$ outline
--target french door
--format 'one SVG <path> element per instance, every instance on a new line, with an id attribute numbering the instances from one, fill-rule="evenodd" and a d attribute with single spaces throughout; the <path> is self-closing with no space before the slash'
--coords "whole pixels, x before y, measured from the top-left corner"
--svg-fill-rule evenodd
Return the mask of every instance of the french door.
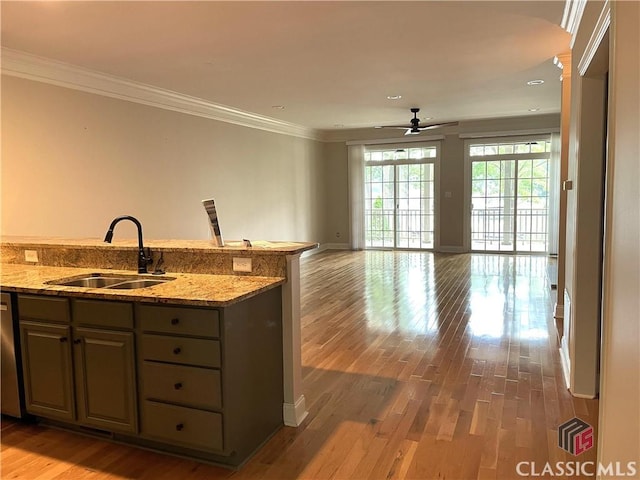
<path id="1" fill-rule="evenodd" d="M 548 142 L 531 142 L 518 144 L 475 145 L 471 147 L 471 251 L 542 252 L 548 251 L 548 235 L 550 188 L 550 160 L 548 152 Z M 509 146 L 508 152 L 504 149 L 501 154 L 498 149 Z"/>
<path id="2" fill-rule="evenodd" d="M 365 247 L 370 248 L 434 249 L 435 233 L 435 163 L 433 159 L 410 159 L 406 154 L 404 158 L 386 162 L 374 161 L 365 163 L 365 177 L 364 181 L 365 203 Z"/>

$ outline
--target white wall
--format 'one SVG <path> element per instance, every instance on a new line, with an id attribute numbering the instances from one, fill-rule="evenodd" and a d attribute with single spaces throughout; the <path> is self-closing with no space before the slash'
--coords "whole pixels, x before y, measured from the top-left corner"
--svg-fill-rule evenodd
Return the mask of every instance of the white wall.
<path id="1" fill-rule="evenodd" d="M 2 235 L 102 237 L 113 217 L 124 214 L 134 215 L 142 222 L 146 238 L 202 239 L 210 235 L 201 199 L 214 197 L 216 201 L 223 235 L 227 239 L 250 239 L 324 241 L 324 186 L 323 145 L 318 142 L 224 123 L 8 76 L 2 76 Z M 122 223 L 116 231 L 116 238 L 133 237 L 136 230 Z"/>
<path id="2" fill-rule="evenodd" d="M 570 358 L 570 389 L 574 395 L 596 398 L 598 391 L 599 344 L 602 251 L 603 190 L 605 145 L 606 87 L 605 76 L 609 66 L 605 60 L 602 65 L 594 59 L 586 75 L 581 75 L 578 69 L 588 47 L 592 32 L 602 11 L 603 2 L 588 2 L 572 49 L 571 76 L 571 105 L 569 134 L 568 177 L 573 183 L 573 189 L 567 192 L 567 209 L 565 275 L 565 288 L 571 307 L 569 317 L 564 319 L 563 353 Z M 599 57 L 607 57 L 607 45 L 604 41 L 599 52 Z"/>
<path id="3" fill-rule="evenodd" d="M 609 140 L 609 175 L 605 251 L 602 360 L 601 373 L 599 431 L 599 460 L 606 462 L 619 462 L 635 461 L 640 470 L 640 272 L 640 191 L 639 187 L 640 171 L 640 92 L 640 57 L 638 53 L 640 42 L 640 2 L 612 2 L 611 48 Z M 639 470 L 634 478 L 640 478 Z"/>

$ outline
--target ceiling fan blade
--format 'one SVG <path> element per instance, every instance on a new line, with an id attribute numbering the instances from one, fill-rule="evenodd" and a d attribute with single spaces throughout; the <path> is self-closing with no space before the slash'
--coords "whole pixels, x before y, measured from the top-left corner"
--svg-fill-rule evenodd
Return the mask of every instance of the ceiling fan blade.
<path id="1" fill-rule="evenodd" d="M 420 129 L 417 130 L 413 128 L 407 128 L 405 134 L 403 135 L 414 135 L 422 133 Z"/>
<path id="2" fill-rule="evenodd" d="M 422 130 L 433 129 L 441 127 L 452 126 L 456 126 L 460 123 L 458 122 L 442 122 L 444 123 L 428 124 L 430 125 L 419 126 L 418 129 L 422 131 Z"/>
<path id="3" fill-rule="evenodd" d="M 407 126 L 405 125 L 403 126 L 397 125 L 393 126 L 375 126 L 374 128 L 380 129 L 384 128 L 399 129 L 404 129 L 411 128 L 411 126 Z"/>

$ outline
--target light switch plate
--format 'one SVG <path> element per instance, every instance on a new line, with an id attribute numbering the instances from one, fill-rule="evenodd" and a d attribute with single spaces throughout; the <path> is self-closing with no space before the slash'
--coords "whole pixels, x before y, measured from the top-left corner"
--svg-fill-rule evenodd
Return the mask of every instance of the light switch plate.
<path id="1" fill-rule="evenodd" d="M 233 257 L 233 271 L 238 272 L 243 272 L 248 273 L 252 272 L 252 260 L 249 256 L 249 258 Z"/>
<path id="2" fill-rule="evenodd" d="M 36 263 L 39 261 L 38 258 L 38 252 L 34 250 L 25 250 L 25 261 L 27 262 L 31 262 Z"/>

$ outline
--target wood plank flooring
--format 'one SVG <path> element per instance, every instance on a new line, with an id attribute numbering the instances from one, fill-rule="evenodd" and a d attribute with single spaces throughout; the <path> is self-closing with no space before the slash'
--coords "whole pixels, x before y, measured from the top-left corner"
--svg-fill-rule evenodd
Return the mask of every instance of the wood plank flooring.
<path id="1" fill-rule="evenodd" d="M 1 479 L 214 479 L 219 478 L 254 479 L 517 479 L 516 463 L 533 460 L 541 469 L 546 461 L 595 461 L 595 448 L 575 458 L 557 447 L 557 426 L 576 415 L 597 428 L 598 401 L 573 398 L 564 387 L 555 328 L 551 316 L 555 293 L 548 287 L 546 257 L 366 251 L 362 252 L 325 252 L 302 260 L 302 316 L 304 389 L 310 414 L 299 429 L 284 427 L 238 472 L 35 425 L 25 425 L 3 417 L 1 435 Z"/>

